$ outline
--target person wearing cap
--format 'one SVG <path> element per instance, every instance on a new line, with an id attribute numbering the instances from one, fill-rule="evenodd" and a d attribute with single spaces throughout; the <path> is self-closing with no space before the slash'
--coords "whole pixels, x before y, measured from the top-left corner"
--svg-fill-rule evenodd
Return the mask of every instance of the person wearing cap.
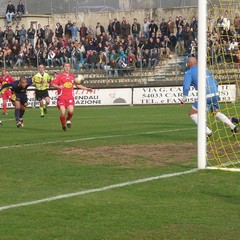
<path id="1" fill-rule="evenodd" d="M 150 36 L 153 34 L 151 33 L 155 33 L 156 34 L 158 30 L 158 28 L 157 24 L 155 24 L 154 20 L 151 20 L 151 24 L 150 22 L 149 27 Z"/>

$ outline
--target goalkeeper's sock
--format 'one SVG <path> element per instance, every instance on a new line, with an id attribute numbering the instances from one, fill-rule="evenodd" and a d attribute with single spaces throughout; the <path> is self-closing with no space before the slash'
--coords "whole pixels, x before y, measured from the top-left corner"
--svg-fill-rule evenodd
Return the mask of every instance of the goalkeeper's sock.
<path id="1" fill-rule="evenodd" d="M 191 117 L 190 118 L 197 124 L 198 124 L 198 115 L 197 114 L 193 114 L 189 116 Z"/>
<path id="2" fill-rule="evenodd" d="M 60 120 L 63 127 L 67 126 L 66 125 L 66 121 L 65 116 L 60 116 Z"/>
<path id="3" fill-rule="evenodd" d="M 190 115 L 190 117 L 198 126 L 198 117 L 197 113 L 195 114 Z M 209 137 L 212 133 L 212 132 L 206 125 L 206 133 Z"/>
<path id="4" fill-rule="evenodd" d="M 228 117 L 227 119 L 227 116 L 220 112 L 219 112 L 215 115 L 216 117 L 217 118 L 221 121 L 227 125 L 233 130 L 235 127 L 235 126 L 231 121 Z"/>

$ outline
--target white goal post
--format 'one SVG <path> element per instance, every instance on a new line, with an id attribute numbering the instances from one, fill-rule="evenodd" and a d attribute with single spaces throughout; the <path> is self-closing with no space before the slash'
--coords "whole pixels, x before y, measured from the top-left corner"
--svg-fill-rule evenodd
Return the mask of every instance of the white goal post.
<path id="1" fill-rule="evenodd" d="M 198 75 L 198 145 L 198 169 L 205 169 L 207 166 L 207 158 L 206 135 L 206 79 L 206 66 L 207 56 L 206 52 L 207 40 L 207 0 L 198 0 L 198 19 L 201 19 L 201 21 L 198 21 L 198 64 L 199 68 Z"/>

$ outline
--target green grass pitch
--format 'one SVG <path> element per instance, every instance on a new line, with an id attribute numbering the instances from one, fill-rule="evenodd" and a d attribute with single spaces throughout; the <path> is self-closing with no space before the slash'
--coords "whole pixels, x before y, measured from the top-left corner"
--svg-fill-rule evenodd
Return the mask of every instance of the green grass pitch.
<path id="1" fill-rule="evenodd" d="M 94 189 L 101 189 L 106 186 L 175 173 L 189 171 L 196 168 L 197 164 L 196 155 L 196 127 L 186 114 L 190 106 L 181 106 L 83 107 L 75 108 L 75 114 L 72 120 L 72 128 L 63 133 L 61 129 L 58 109 L 50 108 L 45 118 L 40 118 L 39 109 L 27 109 L 24 121 L 24 128 L 18 129 L 14 121 L 13 110 L 9 110 L 9 115 L 2 118 L 4 125 L 0 127 L 0 207 L 23 203 Z M 176 239 L 239 239 L 240 233 L 240 198 L 239 173 L 204 170 L 189 174 L 165 178 L 76 196 L 38 204 L 7 209 L 0 211 L 0 239 L 25 240 L 50 240 L 54 239 L 63 240 L 108 240 L 117 239 L 121 240 Z"/>

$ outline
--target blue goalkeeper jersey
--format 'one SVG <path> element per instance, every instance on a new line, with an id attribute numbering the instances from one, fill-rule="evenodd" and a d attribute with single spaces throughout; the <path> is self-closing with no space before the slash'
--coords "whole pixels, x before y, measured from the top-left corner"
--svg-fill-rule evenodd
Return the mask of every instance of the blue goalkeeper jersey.
<path id="1" fill-rule="evenodd" d="M 194 66 L 193 66 L 186 72 L 184 76 L 183 89 L 183 95 L 186 96 L 188 95 L 190 88 L 190 86 L 193 86 L 197 91 L 198 89 L 198 66 L 196 65 Z M 208 69 L 206 72 L 206 94 L 209 95 L 209 94 L 213 95 L 217 95 L 218 91 L 218 83 L 214 77 L 213 77 L 209 71 Z"/>

